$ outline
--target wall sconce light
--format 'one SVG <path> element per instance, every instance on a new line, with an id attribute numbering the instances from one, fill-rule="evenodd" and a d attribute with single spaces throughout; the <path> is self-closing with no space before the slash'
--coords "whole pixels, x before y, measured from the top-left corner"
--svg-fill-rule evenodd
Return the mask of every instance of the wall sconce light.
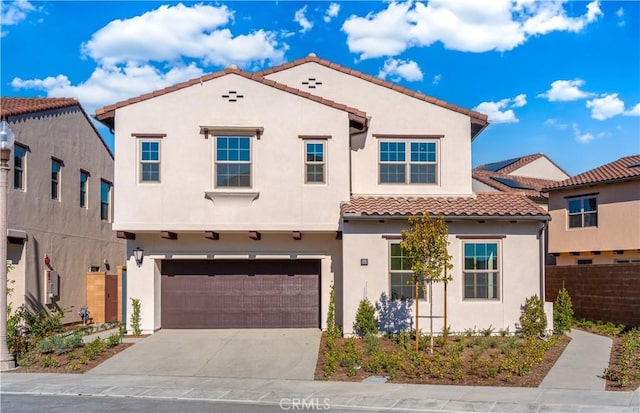
<path id="1" fill-rule="evenodd" d="M 143 256 L 144 250 L 138 247 L 135 247 L 137 248 L 133 250 L 133 253 L 137 266 L 140 267 L 143 261 Z"/>
<path id="2" fill-rule="evenodd" d="M 362 258 L 360 261 L 360 265 L 363 266 L 367 266 L 368 264 L 368 259 L 366 258 Z"/>

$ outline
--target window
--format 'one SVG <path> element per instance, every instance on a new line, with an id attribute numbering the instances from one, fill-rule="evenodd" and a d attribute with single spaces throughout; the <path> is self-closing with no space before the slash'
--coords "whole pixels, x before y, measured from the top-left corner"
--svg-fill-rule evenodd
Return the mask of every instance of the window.
<path id="1" fill-rule="evenodd" d="M 394 243 L 390 245 L 390 273 L 391 295 L 392 299 L 415 299 L 415 285 L 412 279 L 413 275 L 409 265 L 407 257 L 404 255 L 399 243 Z M 419 295 L 420 300 L 424 298 L 424 290 L 420 288 Z"/>
<path id="2" fill-rule="evenodd" d="M 593 260 L 591 259 L 577 259 L 577 265 L 589 265 L 593 264 Z"/>
<path id="3" fill-rule="evenodd" d="M 88 208 L 87 195 L 87 188 L 88 184 L 89 174 L 88 172 L 81 170 L 80 173 L 80 183 L 79 187 L 80 203 L 80 207 L 83 208 Z"/>
<path id="4" fill-rule="evenodd" d="M 61 172 L 61 168 L 65 165 L 63 165 L 62 161 L 56 159 L 52 159 L 51 168 L 51 198 L 55 200 L 60 200 L 60 188 Z"/>
<path id="5" fill-rule="evenodd" d="M 322 142 L 305 142 L 305 183 L 325 183 L 325 144 Z"/>
<path id="6" fill-rule="evenodd" d="M 624 259 L 620 260 L 615 260 L 615 263 L 620 264 L 640 264 L 640 259 Z"/>
<path id="7" fill-rule="evenodd" d="M 381 141 L 379 148 L 379 179 L 380 183 L 392 183 L 433 184 L 437 184 L 437 151 L 436 142 L 414 141 L 407 142 L 403 141 Z"/>
<path id="8" fill-rule="evenodd" d="M 100 195 L 101 203 L 100 216 L 102 221 L 109 221 L 110 217 L 110 208 L 111 192 L 112 184 L 106 181 L 101 180 L 101 197 Z"/>
<path id="9" fill-rule="evenodd" d="M 568 200 L 568 224 L 569 228 L 596 227 L 597 225 L 597 204 L 596 197 L 585 197 L 583 198 L 573 198 Z"/>
<path id="10" fill-rule="evenodd" d="M 26 160 L 27 148 L 20 145 L 16 144 L 14 148 L 14 189 L 25 190 L 25 178 Z"/>
<path id="11" fill-rule="evenodd" d="M 218 136 L 216 139 L 216 160 L 215 164 L 216 172 L 216 187 L 251 187 L 251 138 L 246 136 Z"/>
<path id="12" fill-rule="evenodd" d="M 471 242 L 463 244 L 464 252 L 464 299 L 498 299 L 498 285 L 499 281 L 498 258 L 498 246 L 497 242 Z"/>
<path id="13" fill-rule="evenodd" d="M 140 140 L 140 182 L 160 182 L 160 141 L 154 141 Z"/>

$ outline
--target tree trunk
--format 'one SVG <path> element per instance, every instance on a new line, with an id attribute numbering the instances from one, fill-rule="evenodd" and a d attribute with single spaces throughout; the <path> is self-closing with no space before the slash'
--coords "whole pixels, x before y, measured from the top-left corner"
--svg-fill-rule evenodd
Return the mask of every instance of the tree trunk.
<path id="1" fill-rule="evenodd" d="M 416 279 L 415 288 L 415 299 L 416 313 L 415 344 L 415 351 L 418 352 L 419 350 L 419 283 Z"/>

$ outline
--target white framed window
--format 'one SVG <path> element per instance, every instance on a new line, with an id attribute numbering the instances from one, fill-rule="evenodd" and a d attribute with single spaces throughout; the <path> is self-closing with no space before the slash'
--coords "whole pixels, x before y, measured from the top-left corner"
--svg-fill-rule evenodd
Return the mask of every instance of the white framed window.
<path id="1" fill-rule="evenodd" d="M 216 136 L 215 141 L 215 186 L 218 188 L 231 188 L 235 187 L 250 188 L 252 184 L 252 155 L 251 144 L 252 138 L 249 136 Z"/>
<path id="2" fill-rule="evenodd" d="M 26 189 L 26 178 L 27 156 L 28 148 L 16 143 L 14 147 L 13 155 L 14 155 L 13 175 L 14 175 L 13 185 L 14 189 L 25 191 Z"/>
<path id="3" fill-rule="evenodd" d="M 409 261 L 403 252 L 400 243 L 390 243 L 389 254 L 389 271 L 390 283 L 391 299 L 415 299 L 415 285 L 413 282 L 413 274 L 409 265 Z M 424 291 L 421 287 L 419 291 L 419 298 L 424 300 Z"/>
<path id="4" fill-rule="evenodd" d="M 586 197 L 571 198 L 567 200 L 568 204 L 567 210 L 568 218 L 568 228 L 574 228 L 597 227 L 597 201 L 596 196 L 584 196 Z"/>
<path id="5" fill-rule="evenodd" d="M 316 141 L 308 140 L 304 142 L 305 152 L 305 183 L 326 183 L 326 146 L 324 141 Z"/>
<path id="6" fill-rule="evenodd" d="M 161 177 L 160 173 L 161 159 L 161 141 L 159 140 L 139 139 L 139 182 L 159 183 Z"/>
<path id="7" fill-rule="evenodd" d="M 84 170 L 80 170 L 79 194 L 79 198 L 80 200 L 79 204 L 81 208 L 88 209 L 88 185 L 90 173 Z"/>
<path id="8" fill-rule="evenodd" d="M 498 300 L 500 290 L 499 243 L 496 241 L 467 241 L 463 243 L 463 267 L 464 289 L 463 295 L 464 299 L 473 299 Z"/>
<path id="9" fill-rule="evenodd" d="M 438 148 L 437 141 L 417 140 L 383 140 L 379 141 L 379 183 L 392 184 L 438 184 Z"/>
<path id="10" fill-rule="evenodd" d="M 60 201 L 60 194 L 61 174 L 62 176 L 61 170 L 64 165 L 62 161 L 58 159 L 52 158 L 51 163 L 51 198 L 54 200 Z"/>

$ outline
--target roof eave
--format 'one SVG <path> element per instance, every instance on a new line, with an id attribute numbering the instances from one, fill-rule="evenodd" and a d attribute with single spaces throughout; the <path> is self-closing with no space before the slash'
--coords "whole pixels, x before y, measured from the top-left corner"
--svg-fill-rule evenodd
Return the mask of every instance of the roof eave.
<path id="1" fill-rule="evenodd" d="M 640 176 L 633 176 L 631 177 L 627 177 L 605 180 L 601 181 L 584 183 L 580 184 L 567 185 L 558 187 L 550 188 L 544 188 L 539 192 L 545 193 L 554 192 L 552 191 L 569 190 L 578 189 L 586 187 L 590 187 L 605 184 L 622 183 L 636 180 L 640 180 Z"/>
<path id="2" fill-rule="evenodd" d="M 481 220 L 512 221 L 550 221 L 550 215 L 446 215 L 430 214 L 430 217 L 435 218 L 441 216 L 447 220 L 461 220 L 465 221 L 470 220 L 476 221 Z M 405 220 L 412 216 L 416 216 L 416 214 L 373 214 L 351 213 L 343 213 L 343 220 L 378 220 L 382 218 L 387 219 L 394 219 Z"/>

